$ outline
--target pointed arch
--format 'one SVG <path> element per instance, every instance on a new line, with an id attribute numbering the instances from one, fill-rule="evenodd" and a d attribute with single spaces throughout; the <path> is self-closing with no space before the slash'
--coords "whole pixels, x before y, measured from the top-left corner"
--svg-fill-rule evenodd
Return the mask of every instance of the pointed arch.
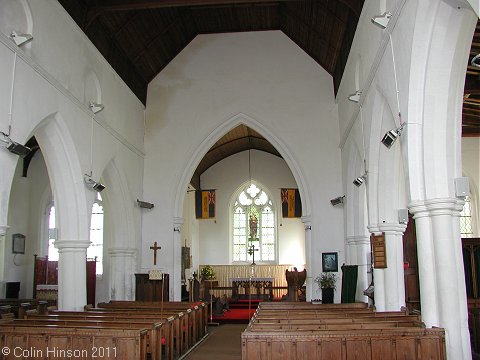
<path id="1" fill-rule="evenodd" d="M 291 170 L 299 189 L 302 201 L 303 216 L 311 216 L 312 207 L 310 193 L 305 176 L 300 166 L 293 153 L 283 141 L 276 136 L 273 132 L 258 121 L 244 114 L 239 113 L 226 121 L 211 132 L 204 140 L 190 159 L 185 167 L 176 192 L 174 210 L 174 219 L 181 219 L 183 215 L 183 206 L 186 189 L 193 174 L 197 166 L 208 151 L 222 136 L 232 129 L 242 124 L 247 126 L 259 133 L 277 149 Z"/>
<path id="2" fill-rule="evenodd" d="M 58 113 L 50 115 L 41 121 L 33 131 L 41 149 L 44 157 L 55 200 L 58 213 L 59 231 L 59 238 L 67 240 L 72 239 L 89 239 L 89 217 L 86 215 L 90 212 L 87 200 L 86 189 L 83 180 L 83 173 L 78 155 L 77 150 L 74 146 L 74 142 L 69 130 L 62 118 Z"/>

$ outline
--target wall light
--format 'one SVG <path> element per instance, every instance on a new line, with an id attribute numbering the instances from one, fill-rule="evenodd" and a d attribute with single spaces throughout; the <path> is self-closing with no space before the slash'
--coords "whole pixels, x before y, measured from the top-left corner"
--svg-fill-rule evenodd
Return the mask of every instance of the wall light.
<path id="1" fill-rule="evenodd" d="M 390 148 L 401 134 L 403 130 L 404 125 L 403 123 L 400 127 L 387 131 L 381 140 L 382 143 L 388 148 Z"/>
<path id="2" fill-rule="evenodd" d="M 103 104 L 93 103 L 95 102 L 90 102 L 89 106 L 93 113 L 96 114 L 100 112 L 104 109 L 104 105 Z"/>
<path id="3" fill-rule="evenodd" d="M 343 204 L 344 202 L 345 195 L 343 196 L 341 196 L 330 200 L 332 206 L 337 206 L 335 205 Z"/>
<path id="4" fill-rule="evenodd" d="M 14 41 L 17 46 L 20 46 L 25 44 L 33 40 L 33 36 L 30 34 L 20 34 L 14 31 L 13 30 L 9 37 Z"/>
<path id="5" fill-rule="evenodd" d="M 470 63 L 471 63 L 471 65 L 475 67 L 479 67 L 480 69 L 480 53 L 476 55 L 472 58 L 472 59 Z"/>
<path id="6" fill-rule="evenodd" d="M 381 28 L 384 29 L 386 28 L 392 16 L 393 15 L 389 12 L 385 12 L 384 14 L 380 15 L 373 16 L 371 20 L 373 22 L 372 23 Z"/>
<path id="7" fill-rule="evenodd" d="M 142 201 L 137 199 L 137 204 L 140 208 L 151 209 L 155 206 L 154 205 L 153 203 L 145 202 L 147 201 Z"/>
<path id="8" fill-rule="evenodd" d="M 84 178 L 85 183 L 95 191 L 100 192 L 105 189 L 105 185 L 104 185 L 99 182 L 94 181 L 91 177 L 91 175 L 86 174 L 85 173 Z"/>
<path id="9" fill-rule="evenodd" d="M 360 95 L 362 94 L 362 91 L 358 90 L 353 94 L 351 94 L 348 96 L 348 100 L 352 101 L 353 102 L 358 103 L 360 99 Z"/>
<path id="10" fill-rule="evenodd" d="M 353 184 L 358 187 L 359 187 L 366 181 L 367 177 L 367 173 L 365 173 L 365 174 L 361 176 L 356 178 L 353 182 Z"/>
<path id="11" fill-rule="evenodd" d="M 31 151 L 31 148 L 28 147 L 24 145 L 22 145 L 12 140 L 9 136 L 9 135 L 3 132 L 0 132 L 0 133 L 5 139 L 1 141 L 8 150 L 12 153 L 20 156 L 24 156 L 28 155 Z"/>

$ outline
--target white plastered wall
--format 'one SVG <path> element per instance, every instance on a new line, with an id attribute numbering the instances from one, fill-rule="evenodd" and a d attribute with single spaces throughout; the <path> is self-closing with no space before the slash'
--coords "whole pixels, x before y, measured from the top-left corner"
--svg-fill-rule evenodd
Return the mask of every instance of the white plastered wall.
<path id="1" fill-rule="evenodd" d="M 306 237 L 307 269 L 312 275 L 320 272 L 321 266 L 318 260 L 322 251 L 338 251 L 341 263 L 344 257 L 342 212 L 331 207 L 329 200 L 341 194 L 340 159 L 338 129 L 331 77 L 281 32 L 241 33 L 197 36 L 149 85 L 146 122 L 145 197 L 163 205 L 143 217 L 142 270 L 153 268 L 150 245 L 157 240 L 162 247 L 159 265 L 171 274 L 171 297 L 178 298 L 180 277 L 179 254 L 181 239 L 173 233 L 174 223 L 182 223 L 184 199 L 188 184 L 198 163 L 212 145 L 229 130 L 242 123 L 256 130 L 276 147 L 291 170 L 302 196 L 304 222 L 311 222 L 312 229 Z M 311 294 L 311 281 L 307 279 L 307 293 Z"/>
<path id="2" fill-rule="evenodd" d="M 216 189 L 216 220 L 200 221 L 200 264 L 232 264 L 232 257 L 231 218 L 232 198 L 239 188 L 249 182 L 248 152 L 242 152 L 229 157 L 209 168 L 201 177 L 202 187 L 206 189 Z M 276 210 L 276 228 L 278 239 L 276 259 L 275 264 L 295 264 L 300 270 L 305 264 L 305 233 L 303 225 L 300 219 L 283 219 L 281 214 L 280 193 L 280 188 L 293 188 L 297 186 L 290 170 L 283 159 L 267 153 L 253 150 L 249 153 L 251 161 L 250 166 L 253 181 L 263 187 L 269 195 Z"/>
<path id="3" fill-rule="evenodd" d="M 72 254 L 85 245 L 89 235 L 90 210 L 95 194 L 84 186 L 83 174 L 92 171 L 93 180 L 99 180 L 110 162 L 114 160 L 119 171 L 123 176 L 123 191 L 129 195 L 118 200 L 124 208 L 129 208 L 132 215 L 128 220 L 131 231 L 121 234 L 113 241 L 140 243 L 140 210 L 135 208 L 134 199 L 142 197 L 143 155 L 143 113 L 144 107 L 102 57 L 57 1 L 5 1 L 0 1 L 0 13 L 10 15 L 0 23 L 0 64 L 2 80 L 0 87 L 0 130 L 7 133 L 11 124 L 11 136 L 14 141 L 24 143 L 32 136 L 36 136 L 42 150 L 51 184 L 59 209 L 59 236 Z M 0 226 L 4 229 L 8 227 L 9 200 L 12 181 L 23 181 L 13 176 L 19 157 L 2 150 L 0 156 L 2 171 L 0 178 Z M 7 37 L 13 31 L 31 33 L 35 40 L 19 48 Z M 89 101 L 104 103 L 105 109 L 92 120 L 93 115 L 88 106 Z M 69 308 L 80 308 L 84 299 L 74 300 L 66 297 L 60 303 Z M 41 213 L 33 214 L 30 210 L 30 218 L 21 221 L 36 225 L 41 221 Z M 28 202 L 20 193 L 15 202 L 10 202 L 10 210 Z M 41 239 L 42 234 L 29 234 L 31 238 Z M 8 277 L 10 281 L 18 280 L 27 282 L 31 280 Z M 6 233 L 7 239 L 14 232 L 13 228 Z M 34 204 L 36 208 L 42 208 L 48 204 Z M 118 185 L 106 183 L 111 190 Z M 33 257 L 27 261 L 31 265 Z M 27 178 L 26 182 L 35 180 Z"/>
<path id="4" fill-rule="evenodd" d="M 469 359 L 468 330 L 466 322 L 466 304 L 461 253 L 458 246 L 450 248 L 448 244 L 458 244 L 459 231 L 456 214 L 460 200 L 456 199 L 454 191 L 454 178 L 461 176 L 460 137 L 461 111 L 461 97 L 471 35 L 477 19 L 470 7 L 456 6 L 454 1 L 372 1 L 365 2 L 345 72 L 337 95 L 341 139 L 345 192 L 351 194 L 351 169 L 358 169 L 363 159 L 350 149 L 353 143 L 361 144 L 361 134 L 358 130 L 360 118 L 360 104 L 365 126 L 365 149 L 368 171 L 366 203 L 355 202 L 346 209 L 346 223 L 356 223 L 356 218 L 363 219 L 365 208 L 368 208 L 368 230 L 375 233 L 387 228 L 393 241 L 401 242 L 402 229 L 396 217 L 397 209 L 407 207 L 418 215 L 417 228 L 422 305 L 422 318 L 428 325 L 444 326 L 447 331 L 447 352 L 450 359 Z M 388 288 L 393 276 L 375 270 L 375 294 L 376 306 L 389 308 Z M 398 126 L 403 122 L 408 122 L 400 138 L 389 151 L 380 144 L 380 139 L 387 130 Z M 381 14 L 389 10 L 393 15 L 387 28 L 383 31 L 371 23 L 372 16 Z M 347 101 L 347 96 L 359 88 L 363 91 L 360 103 L 356 105 Z M 348 226 L 347 238 L 361 238 L 365 230 Z M 404 277 L 399 257 L 396 272 L 398 290 Z M 454 319 L 447 315 L 453 311 L 460 315 Z M 446 295 L 452 293 L 459 294 L 458 298 Z"/>

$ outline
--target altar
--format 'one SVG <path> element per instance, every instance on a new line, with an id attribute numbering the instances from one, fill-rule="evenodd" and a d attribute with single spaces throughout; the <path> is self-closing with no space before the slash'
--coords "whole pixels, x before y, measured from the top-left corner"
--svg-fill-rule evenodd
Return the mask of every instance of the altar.
<path id="1" fill-rule="evenodd" d="M 232 284 L 232 299 L 250 299 L 272 301 L 273 299 L 273 284 L 274 278 L 270 277 L 237 277 L 230 279 Z"/>

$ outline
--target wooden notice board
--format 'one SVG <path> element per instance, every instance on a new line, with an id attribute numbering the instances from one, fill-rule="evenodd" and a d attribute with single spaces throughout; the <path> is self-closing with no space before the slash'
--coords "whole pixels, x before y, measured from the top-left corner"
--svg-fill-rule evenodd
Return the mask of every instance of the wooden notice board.
<path id="1" fill-rule="evenodd" d="M 380 269 L 381 268 L 387 268 L 386 250 L 385 239 L 385 234 L 383 233 L 380 235 L 376 235 L 372 234 L 371 237 L 372 255 L 373 253 L 374 268 Z"/>

